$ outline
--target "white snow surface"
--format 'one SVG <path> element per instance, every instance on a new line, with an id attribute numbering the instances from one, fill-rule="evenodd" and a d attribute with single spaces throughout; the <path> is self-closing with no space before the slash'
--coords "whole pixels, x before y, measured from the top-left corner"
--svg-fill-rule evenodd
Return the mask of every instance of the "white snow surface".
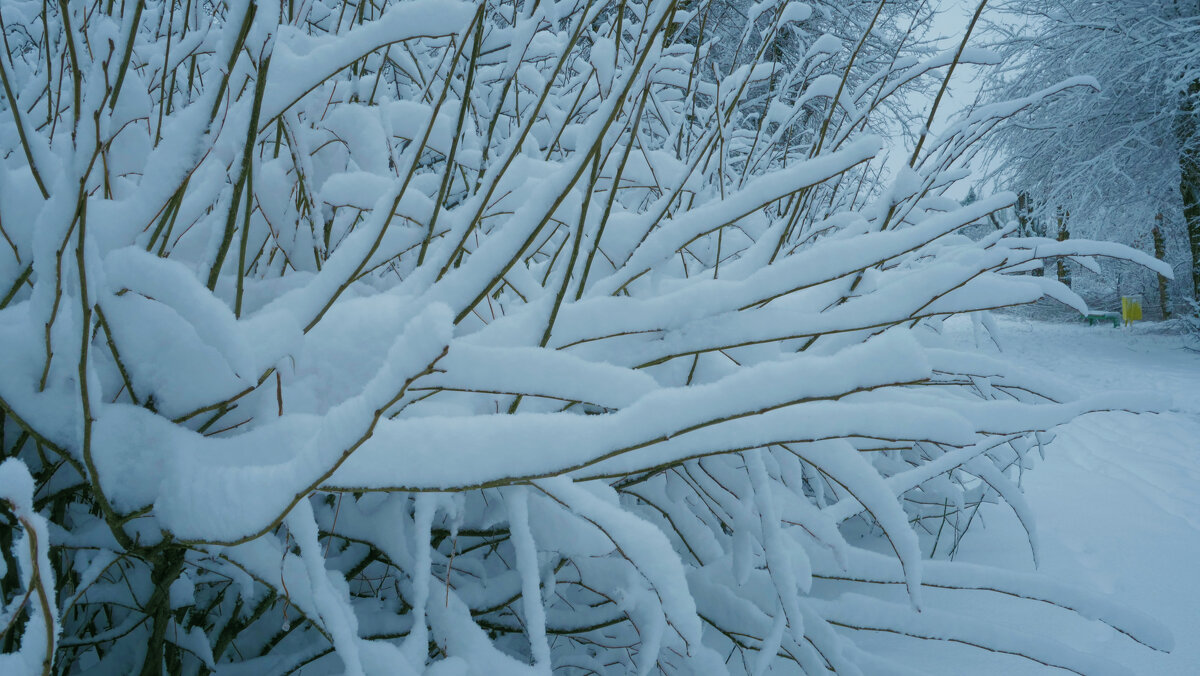
<path id="1" fill-rule="evenodd" d="M 1196 574 L 1200 549 L 1200 354 L 1186 350 L 1181 336 L 1161 333 L 1149 322 L 1126 329 L 999 318 L 1000 342 L 1008 357 L 1069 380 L 1086 393 L 1130 389 L 1171 396 L 1171 407 L 1158 414 L 1089 413 L 1056 430 L 1057 438 L 1047 447 L 1046 457 L 1022 477 L 1021 486 L 1037 522 L 1041 543 L 1039 574 L 1048 581 L 1101 593 L 1115 604 L 1148 616 L 1172 629 L 1175 648 L 1169 652 L 1149 650 L 1100 621 L 1068 622 L 1066 612 L 1048 605 L 1023 603 L 987 591 L 960 595 L 926 587 L 927 605 L 981 614 L 1001 626 L 1033 635 L 1051 635 L 1116 672 L 1151 676 L 1185 676 L 1200 672 L 1200 579 Z M 896 657 L 919 672 L 935 676 L 969 673 L 979 676 L 1016 676 L 1064 673 L 1021 658 L 992 654 L 951 643 L 934 643 L 869 632 L 856 632 L 856 639 L 867 649 Z M 986 504 L 978 514 L 982 522 L 967 533 L 954 560 L 1028 572 L 1035 571 L 1021 525 L 1007 504 Z M 945 323 L 945 332 L 964 344 L 973 342 L 970 321 L 961 317 Z M 926 565 L 926 583 L 935 583 L 934 567 Z"/>

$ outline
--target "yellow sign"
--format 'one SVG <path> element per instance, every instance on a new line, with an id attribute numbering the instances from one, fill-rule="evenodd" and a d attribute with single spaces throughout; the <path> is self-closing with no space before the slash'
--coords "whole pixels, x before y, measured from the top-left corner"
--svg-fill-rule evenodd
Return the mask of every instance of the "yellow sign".
<path id="1" fill-rule="evenodd" d="M 1126 326 L 1135 321 L 1142 319 L 1142 308 L 1140 296 L 1123 296 L 1121 300 L 1122 302 L 1122 317 Z"/>

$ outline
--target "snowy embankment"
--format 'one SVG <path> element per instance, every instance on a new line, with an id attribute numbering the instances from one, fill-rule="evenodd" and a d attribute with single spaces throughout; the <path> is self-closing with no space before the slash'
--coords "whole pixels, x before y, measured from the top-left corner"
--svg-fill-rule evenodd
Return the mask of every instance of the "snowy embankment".
<path id="1" fill-rule="evenodd" d="M 1200 355 L 1184 349 L 1181 337 L 1155 333 L 1153 323 L 1126 329 L 1008 319 L 1000 319 L 1001 343 L 1006 354 L 1094 392 L 1117 390 L 1149 391 L 1171 396 L 1172 408 L 1160 414 L 1091 413 L 1059 429 L 1056 441 L 1048 447 L 1046 459 L 1022 477 L 1022 485 L 1037 520 L 1041 543 L 1039 570 L 1053 580 L 1098 590 L 1117 602 L 1147 613 L 1172 628 L 1176 647 L 1170 654 L 1147 650 L 1100 622 L 1070 622 L 1063 610 L 1011 603 L 982 592 L 974 599 L 945 597 L 948 604 L 994 603 L 993 618 L 1004 624 L 1038 634 L 1053 634 L 1076 649 L 1146 676 L 1194 675 L 1200 672 Z M 989 655 L 959 646 L 881 636 L 868 639 L 881 649 L 905 655 L 905 662 L 930 675 L 961 674 L 1008 676 L 1063 673 L 1022 659 Z M 980 512 L 983 527 L 968 532 L 955 559 L 1028 572 L 1033 567 L 1023 530 L 1008 505 L 986 505 Z M 948 321 L 946 330 L 964 343 L 973 341 L 970 321 Z"/>

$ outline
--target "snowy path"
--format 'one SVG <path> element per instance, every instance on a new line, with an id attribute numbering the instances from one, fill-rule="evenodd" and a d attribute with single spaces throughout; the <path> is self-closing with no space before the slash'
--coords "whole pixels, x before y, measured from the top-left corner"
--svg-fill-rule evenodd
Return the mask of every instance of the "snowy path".
<path id="1" fill-rule="evenodd" d="M 1176 649 L 1169 654 L 1152 652 L 1099 623 L 1074 619 L 1058 610 L 1008 606 L 1000 602 L 988 613 L 1023 631 L 1052 632 L 1077 649 L 1120 664 L 1143 676 L 1200 675 L 1200 355 L 1182 349 L 1180 337 L 1129 330 L 1001 319 L 1002 342 L 1008 354 L 1093 390 L 1153 390 L 1173 397 L 1172 409 L 1158 415 L 1090 414 L 1061 429 L 1045 460 L 1022 479 L 1028 499 L 1038 519 L 1042 572 L 1055 579 L 1098 590 L 1169 625 L 1175 635 Z M 899 639 L 881 639 L 925 673 L 999 675 L 1066 673 L 1014 658 L 981 656 L 977 651 L 921 644 L 916 647 Z M 1008 507 L 990 505 L 982 511 L 988 532 L 974 531 L 965 538 L 958 559 L 1031 571 L 1032 563 L 1025 536 Z M 969 322 L 948 324 L 949 331 L 971 341 Z"/>

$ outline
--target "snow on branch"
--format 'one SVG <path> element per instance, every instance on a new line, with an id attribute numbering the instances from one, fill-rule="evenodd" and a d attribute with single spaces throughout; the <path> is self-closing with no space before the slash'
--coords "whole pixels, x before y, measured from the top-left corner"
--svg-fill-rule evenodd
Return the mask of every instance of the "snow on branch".
<path id="1" fill-rule="evenodd" d="M 856 640 L 864 630 L 961 643 L 1090 674 L 1112 670 L 1047 638 L 992 631 L 985 611 L 964 619 L 944 611 L 930 588 L 995 592 L 1101 619 L 1156 650 L 1171 648 L 1166 629 L 1082 592 L 930 558 L 933 519 L 963 536 L 947 507 L 1002 500 L 1014 508 L 1035 544 L 1034 518 L 1009 475 L 1027 467 L 1051 430 L 1090 410 L 1154 408 L 1116 395 L 1092 398 L 1007 362 L 948 344 L 936 330 L 942 319 L 1053 298 L 1079 305 L 1069 290 L 1020 273 L 1029 262 L 1057 256 L 1112 256 L 1163 271 L 1159 263 L 1118 245 L 1010 237 L 1008 230 L 975 242 L 962 230 L 1017 200 L 1005 192 L 959 206 L 944 195 L 998 118 L 1042 101 L 1026 97 L 967 118 L 894 179 L 886 172 L 887 133 L 921 122 L 900 99 L 926 74 L 951 62 L 907 35 L 928 18 L 918 3 L 591 1 L 384 2 L 137 0 L 78 3 L 5 2 L 0 112 L 0 472 L 2 673 L 346 673 L 350 674 L 767 673 L 788 663 L 812 674 L 874 674 L 886 659 Z M 862 585 L 903 585 L 904 595 L 860 596 Z M 991 65 L 993 54 L 967 49 L 961 59 Z"/>

